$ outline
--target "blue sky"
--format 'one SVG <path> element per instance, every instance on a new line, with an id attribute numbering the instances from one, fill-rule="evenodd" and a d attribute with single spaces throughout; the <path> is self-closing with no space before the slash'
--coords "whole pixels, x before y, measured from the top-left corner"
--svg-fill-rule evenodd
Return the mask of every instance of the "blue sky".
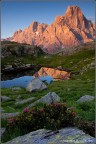
<path id="1" fill-rule="evenodd" d="M 48 24 L 52 23 L 57 15 L 64 15 L 65 11 L 66 13 L 67 8 L 70 4 L 70 6 L 76 5 L 80 7 L 84 15 L 89 19 L 93 21 L 94 21 L 95 17 L 95 4 L 94 0 L 37 0 L 39 1 L 35 0 L 34 1 L 30 0 L 19 0 L 15 1 L 9 0 L 8 1 L 2 0 L 1 5 L 1 38 L 6 38 L 12 36 L 15 31 L 19 29 L 19 28 L 23 30 L 25 28 L 29 26 L 33 21 L 37 21 L 41 23 L 45 23 Z"/>

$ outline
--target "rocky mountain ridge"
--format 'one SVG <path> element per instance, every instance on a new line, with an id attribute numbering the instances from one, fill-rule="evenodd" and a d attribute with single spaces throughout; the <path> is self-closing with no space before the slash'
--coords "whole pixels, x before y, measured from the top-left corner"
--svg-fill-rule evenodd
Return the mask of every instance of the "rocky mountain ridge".
<path id="1" fill-rule="evenodd" d="M 49 53 L 53 53 L 61 49 L 63 49 L 72 46 L 77 45 L 91 41 L 93 41 L 95 38 L 95 29 L 93 23 L 86 18 L 83 14 L 81 10 L 78 6 L 69 6 L 67 9 L 67 10 L 63 16 L 57 16 L 52 24 L 48 25 L 43 23 L 41 24 L 38 22 L 32 22 L 31 25 L 23 30 L 20 30 L 20 29 L 14 33 L 14 34 L 11 38 L 7 38 L 7 40 L 13 41 L 21 43 L 27 43 L 27 44 L 40 46 L 44 50 Z"/>

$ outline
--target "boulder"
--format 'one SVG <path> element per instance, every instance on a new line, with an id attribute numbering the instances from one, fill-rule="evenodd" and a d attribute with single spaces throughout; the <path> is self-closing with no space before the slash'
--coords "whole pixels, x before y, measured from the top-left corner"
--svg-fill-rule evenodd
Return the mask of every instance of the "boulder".
<path id="1" fill-rule="evenodd" d="M 86 95 L 84 96 L 83 96 L 79 99 L 76 101 L 79 103 L 88 102 L 94 100 L 95 97 L 93 96 Z"/>
<path id="2" fill-rule="evenodd" d="M 30 92 L 38 90 L 43 90 L 47 88 L 47 87 L 40 79 L 36 78 L 35 78 L 27 85 L 26 90 Z"/>
<path id="3" fill-rule="evenodd" d="M 72 127 L 68 128 L 64 128 L 60 130 L 56 131 L 52 131 L 44 129 L 40 129 L 36 131 L 31 132 L 25 135 L 17 137 L 10 141 L 5 143 L 6 144 L 95 144 L 95 138 L 91 137 L 91 136 L 86 134 L 82 131 L 76 128 L 71 128 Z"/>
<path id="4" fill-rule="evenodd" d="M 36 98 L 33 97 L 31 98 L 30 98 L 16 102 L 15 105 L 22 104 L 24 104 L 30 102 L 34 99 Z"/>
<path id="5" fill-rule="evenodd" d="M 38 103 L 40 103 L 51 104 L 53 101 L 55 103 L 60 101 L 60 97 L 54 92 L 49 92 L 48 94 L 38 100 L 31 104 L 26 108 L 29 108 L 34 106 Z"/>
<path id="6" fill-rule="evenodd" d="M 5 102 L 4 101 L 10 100 L 10 98 L 6 96 L 1 96 L 1 102 Z"/>
<path id="7" fill-rule="evenodd" d="M 44 76 L 42 77 L 46 76 L 50 76 L 55 79 L 64 80 L 69 79 L 70 75 L 71 74 L 65 71 L 57 70 L 53 68 L 40 67 L 42 68 L 36 73 L 34 75 L 36 78 L 37 76 L 40 77 Z"/>

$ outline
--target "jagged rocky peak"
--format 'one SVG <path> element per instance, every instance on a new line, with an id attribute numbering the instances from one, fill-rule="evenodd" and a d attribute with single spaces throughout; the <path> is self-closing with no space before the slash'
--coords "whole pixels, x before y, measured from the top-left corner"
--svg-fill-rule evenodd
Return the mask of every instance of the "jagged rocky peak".
<path id="1" fill-rule="evenodd" d="M 34 32 L 35 32 L 40 29 L 42 29 L 43 32 L 44 28 L 45 30 L 48 25 L 44 23 L 40 24 L 39 22 L 35 21 L 34 22 L 33 21 L 29 27 L 29 29 L 30 29 Z"/>
<path id="2" fill-rule="evenodd" d="M 65 14 L 65 15 L 70 17 L 74 15 L 78 15 L 78 14 L 82 16 L 83 15 L 81 9 L 77 6 L 68 6 L 67 10 Z"/>
<path id="3" fill-rule="evenodd" d="M 67 24 L 73 28 L 75 28 L 84 29 L 89 27 L 88 21 L 84 15 L 83 14 L 81 9 L 77 6 L 68 6 L 67 10 L 64 16 L 65 18 L 65 22 L 66 20 Z"/>
<path id="4" fill-rule="evenodd" d="M 13 36 L 17 36 L 16 35 L 21 33 L 23 31 L 21 29 L 17 29 L 19 30 L 15 31 Z"/>

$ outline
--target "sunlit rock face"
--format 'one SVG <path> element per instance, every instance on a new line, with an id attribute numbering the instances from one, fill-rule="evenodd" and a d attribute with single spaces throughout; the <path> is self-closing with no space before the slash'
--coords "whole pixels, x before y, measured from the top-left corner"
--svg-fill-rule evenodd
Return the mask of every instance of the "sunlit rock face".
<path id="1" fill-rule="evenodd" d="M 62 70 L 59 70 L 52 68 L 41 67 L 41 68 L 38 72 L 34 74 L 35 77 L 48 76 L 46 75 L 53 77 L 56 81 L 56 79 L 59 80 L 64 80 L 69 79 L 70 75 L 71 74 L 67 72 Z"/>
<path id="2" fill-rule="evenodd" d="M 9 40 L 17 42 L 30 44 L 32 45 L 36 45 L 41 47 L 46 51 L 49 53 L 53 53 L 58 51 L 62 49 L 63 48 L 81 44 L 86 42 L 93 41 L 95 37 L 95 27 L 92 22 L 87 19 L 83 14 L 81 9 L 77 6 L 68 6 L 68 7 L 64 15 L 62 16 L 57 16 L 53 22 L 52 24 L 48 25 L 43 23 L 41 24 L 38 22 L 32 22 L 29 27 L 25 28 L 24 30 L 20 30 L 20 29 L 14 33 L 14 35 L 10 38 L 6 38 Z"/>

